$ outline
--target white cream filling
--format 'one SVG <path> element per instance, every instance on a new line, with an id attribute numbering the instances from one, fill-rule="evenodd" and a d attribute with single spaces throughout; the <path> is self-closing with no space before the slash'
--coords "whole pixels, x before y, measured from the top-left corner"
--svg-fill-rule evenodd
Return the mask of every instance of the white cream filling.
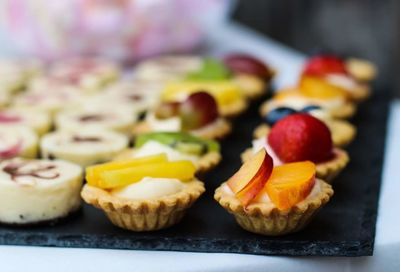
<path id="1" fill-rule="evenodd" d="M 139 181 L 125 187 L 115 189 L 110 192 L 112 195 L 123 198 L 135 200 L 138 199 L 153 199 L 174 194 L 179 192 L 184 189 L 186 185 L 181 181 L 177 179 L 145 177 Z"/>
<path id="2" fill-rule="evenodd" d="M 21 162 L 20 158 L 8 161 L 5 161 L 0 164 L 0 221 L 8 223 L 32 223 L 45 220 L 49 220 L 64 216 L 70 212 L 78 208 L 80 204 L 80 192 L 82 184 L 82 170 L 79 166 L 63 161 L 34 160 L 29 164 L 20 169 L 26 171 L 34 169 L 40 166 L 53 165 L 57 168 L 40 172 L 40 174 L 48 177 L 57 173 L 60 175 L 52 179 L 43 179 L 38 177 L 28 176 L 15 177 L 14 181 L 9 174 L 3 171 L 4 166 L 12 162 Z"/>
<path id="3" fill-rule="evenodd" d="M 252 150 L 254 154 L 256 153 L 263 148 L 264 148 L 271 157 L 273 159 L 273 163 L 275 167 L 276 166 L 284 164 L 279 158 L 268 143 L 266 139 L 266 137 L 261 137 L 263 138 L 256 139 L 252 141 Z"/>
<path id="4" fill-rule="evenodd" d="M 0 111 L 0 116 L 4 115 L 6 117 L 13 118 L 17 118 L 12 121 L 6 121 L 2 122 L 0 119 L 0 126 L 7 126 L 20 125 L 29 127 L 36 131 L 40 135 L 50 130 L 51 124 L 50 116 L 45 112 L 36 110 L 24 109 L 15 109 L 11 108 Z"/>
<path id="5" fill-rule="evenodd" d="M 323 99 L 321 99 L 305 97 L 298 95 L 294 96 L 293 96 L 280 99 L 276 100 L 271 100 L 269 103 L 271 109 L 273 109 L 284 106 L 286 107 L 290 107 L 296 110 L 300 110 L 307 106 L 312 104 L 320 106 L 323 108 L 329 109 L 333 109 L 341 106 L 347 103 L 345 101 L 343 98 Z"/>
<path id="6" fill-rule="evenodd" d="M 180 131 L 181 129 L 181 121 L 179 117 L 175 117 L 164 119 L 160 119 L 156 118 L 153 112 L 149 112 L 146 116 L 146 120 L 150 126 L 153 131 L 162 131 L 169 132 Z"/>
<path id="7" fill-rule="evenodd" d="M 36 150 L 38 143 L 38 138 L 35 132 L 31 129 L 27 127 L 19 125 L 0 125 L 0 152 L 6 151 L 12 147 L 19 145 L 19 151 L 17 155 L 20 156 L 34 157 L 37 151 Z"/>
<path id="8" fill-rule="evenodd" d="M 166 154 L 168 158 L 170 161 L 187 160 L 191 161 L 195 164 L 198 162 L 199 158 L 198 156 L 186 154 L 183 153 L 178 151 L 167 145 L 165 145 L 159 142 L 150 140 L 151 141 L 147 141 L 144 145 L 137 149 L 136 148 L 134 154 L 133 152 L 133 157 L 136 158 L 159 154 L 162 153 Z"/>

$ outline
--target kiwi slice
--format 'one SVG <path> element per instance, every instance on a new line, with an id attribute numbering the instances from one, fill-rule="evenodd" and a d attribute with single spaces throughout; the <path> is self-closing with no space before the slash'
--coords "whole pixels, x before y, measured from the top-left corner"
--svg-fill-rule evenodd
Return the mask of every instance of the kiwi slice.
<path id="1" fill-rule="evenodd" d="M 188 80 L 221 80 L 228 79 L 231 75 L 231 74 L 228 68 L 223 63 L 216 59 L 210 58 L 205 58 L 203 61 L 203 65 L 201 69 L 201 70 L 191 73 L 185 78 Z"/>
<path id="2" fill-rule="evenodd" d="M 156 141 L 162 144 L 171 146 L 173 148 L 183 153 L 198 155 L 201 155 L 211 151 L 216 151 L 217 153 L 220 149 L 219 144 L 215 141 L 209 140 L 205 140 L 187 133 L 179 132 L 153 132 L 155 133 L 142 134 L 137 137 L 135 143 L 135 147 L 139 148 L 144 145 L 149 140 Z"/>

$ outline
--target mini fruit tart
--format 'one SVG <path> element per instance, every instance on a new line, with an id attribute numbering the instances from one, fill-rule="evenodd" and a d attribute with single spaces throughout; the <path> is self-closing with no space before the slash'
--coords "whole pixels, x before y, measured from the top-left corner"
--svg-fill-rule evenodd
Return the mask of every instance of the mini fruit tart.
<path id="1" fill-rule="evenodd" d="M 376 70 L 372 64 L 350 59 L 348 62 L 332 55 L 321 55 L 310 58 L 305 65 L 301 76 L 300 85 L 303 88 L 313 88 L 321 90 L 326 89 L 335 88 L 348 95 L 350 99 L 356 102 L 359 102 L 364 100 L 370 96 L 370 88 L 367 82 L 371 80 L 375 77 Z"/>
<path id="2" fill-rule="evenodd" d="M 286 107 L 279 107 L 272 110 L 265 115 L 263 119 L 265 123 L 260 125 L 255 129 L 253 134 L 255 138 L 261 138 L 266 136 L 269 132 L 272 126 L 277 122 L 286 116 L 291 115 L 297 113 L 306 113 L 311 115 L 321 120 L 327 125 L 331 132 L 333 144 L 338 147 L 343 147 L 347 145 L 352 142 L 355 137 L 356 133 L 356 128 L 349 122 L 344 120 L 336 119 L 331 118 L 326 112 L 322 110 L 320 106 L 314 105 L 310 105 L 298 111 L 292 108 Z"/>
<path id="3" fill-rule="evenodd" d="M 84 129 L 79 131 L 70 131 L 66 130 L 53 132 L 45 135 L 41 140 L 40 146 L 41 148 L 42 157 L 46 159 L 61 159 L 73 162 L 82 166 L 86 166 L 111 160 L 113 158 L 128 146 L 128 137 L 119 133 L 105 130 L 95 129 Z"/>
<path id="4" fill-rule="evenodd" d="M 80 108 L 67 110 L 58 113 L 55 118 L 55 122 L 56 128 L 61 130 L 80 131 L 83 127 L 86 129 L 102 129 L 111 130 L 125 134 L 130 134 L 132 127 L 138 118 L 135 116 L 129 108 L 117 106 L 119 107 L 112 109 L 111 107 L 100 109 L 91 108 L 93 109 Z"/>
<path id="5" fill-rule="evenodd" d="M 16 157 L 33 158 L 37 157 L 38 149 L 38 138 L 36 134 L 33 130 L 28 127 L 20 125 L 0 125 L 0 161 Z"/>
<path id="6" fill-rule="evenodd" d="M 347 152 L 333 146 L 330 130 L 322 121 L 308 114 L 301 113 L 297 113 L 288 116 L 277 122 L 271 129 L 267 136 L 253 141 L 253 147 L 242 153 L 242 160 L 246 161 L 261 149 L 266 149 L 268 153 L 272 156 L 275 165 L 280 165 L 288 163 L 308 160 L 316 164 L 316 173 L 317 177 L 330 182 L 345 168 L 349 161 Z"/>
<path id="7" fill-rule="evenodd" d="M 267 66 L 266 63 L 255 57 L 248 54 L 240 53 L 232 53 L 234 54 L 229 54 L 224 57 L 224 64 L 229 68 L 233 75 L 232 78 L 235 83 L 242 89 L 245 96 L 251 99 L 255 99 L 265 94 L 269 87 L 270 82 L 273 77 L 275 73 L 272 69 Z"/>
<path id="8" fill-rule="evenodd" d="M 155 132 L 159 131 L 163 132 L 168 131 L 173 132 L 184 131 L 199 137 L 207 139 L 219 139 L 224 137 L 231 132 L 231 124 L 225 119 L 219 115 L 218 108 L 215 100 L 212 96 L 205 92 L 198 92 L 190 95 L 187 99 L 180 103 L 174 102 L 163 103 L 153 110 L 147 113 L 145 120 L 137 124 L 133 129 L 133 134 L 137 135 L 150 132 Z"/>
<path id="9" fill-rule="evenodd" d="M 86 168 L 86 178 L 87 182 L 81 193 L 82 198 L 88 203 L 102 210 L 114 225 L 132 231 L 153 231 L 166 228 L 176 224 L 180 221 L 186 212 L 205 190 L 203 183 L 197 180 L 194 176 L 196 169 L 191 161 L 169 161 L 165 153 L 151 156 L 124 161 L 117 161 Z"/>
<path id="10" fill-rule="evenodd" d="M 123 151 L 120 155 L 116 157 L 116 160 L 124 160 L 143 157 L 151 155 L 162 154 L 166 154 L 170 161 L 183 160 L 189 160 L 196 166 L 197 172 L 203 173 L 208 171 L 215 167 L 221 160 L 220 149 L 218 142 L 211 140 L 207 140 L 182 132 L 156 132 L 139 135 L 136 139 L 134 148 Z"/>
<path id="11" fill-rule="evenodd" d="M 24 109 L 10 108 L 0 110 L 0 126 L 12 126 L 19 125 L 29 127 L 35 131 L 39 136 L 41 136 L 46 133 L 50 130 L 52 126 L 50 116 L 45 112 L 34 110 Z"/>
<path id="12" fill-rule="evenodd" d="M 18 158 L 7 160 L 0 163 L 0 223 L 4 224 L 19 225 L 27 225 L 47 223 L 53 223 L 69 215 L 78 210 L 81 202 L 80 193 L 82 185 L 82 170 L 80 166 L 65 161 L 33 160 L 29 160 Z"/>
<path id="13" fill-rule="evenodd" d="M 312 105 L 316 105 L 320 107 L 322 111 L 326 112 L 327 115 L 333 118 L 345 119 L 350 118 L 356 113 L 356 105 L 348 100 L 347 96 L 342 91 L 338 91 L 337 87 L 327 88 L 322 88 L 316 87 L 320 83 L 325 84 L 323 80 L 316 78 L 307 78 L 316 82 L 316 86 L 311 88 L 308 87 L 304 88 L 291 88 L 278 91 L 272 98 L 261 105 L 260 110 L 261 115 L 264 116 L 269 112 L 280 107 L 288 107 L 300 111 L 305 108 Z"/>
<path id="14" fill-rule="evenodd" d="M 50 68 L 46 77 L 39 78 L 35 81 L 32 84 L 34 88 L 46 88 L 50 85 L 58 84 L 60 85 L 77 87 L 78 88 L 85 92 L 92 92 L 97 91 L 103 88 L 108 84 L 116 80 L 120 74 L 120 67 L 115 63 L 104 59 L 90 58 L 73 58 L 75 59 L 64 60 L 54 64 Z"/>
<path id="15" fill-rule="evenodd" d="M 316 173 L 316 168 L 315 164 L 309 161 L 290 163 L 274 167 L 272 159 L 267 153 L 265 149 L 261 149 L 247 161 L 241 167 L 229 180 L 216 189 L 214 197 L 219 204 L 235 217 L 238 224 L 244 229 L 251 232 L 266 235 L 275 236 L 282 235 L 299 231 L 307 225 L 318 210 L 328 202 L 333 194 L 331 186 L 322 180 L 315 177 Z"/>

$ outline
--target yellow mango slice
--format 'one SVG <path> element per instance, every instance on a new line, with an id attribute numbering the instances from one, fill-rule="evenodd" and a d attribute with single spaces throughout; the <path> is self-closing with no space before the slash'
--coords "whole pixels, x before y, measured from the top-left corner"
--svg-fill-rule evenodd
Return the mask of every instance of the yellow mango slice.
<path id="1" fill-rule="evenodd" d="M 306 96 L 311 98 L 324 99 L 346 98 L 348 96 L 348 92 L 344 89 L 335 85 L 331 84 L 325 80 L 320 78 L 308 76 L 303 76 L 300 82 L 301 93 Z"/>
<path id="2" fill-rule="evenodd" d="M 158 154 L 129 160 L 127 160 L 110 162 L 102 164 L 90 166 L 86 168 L 86 179 L 88 184 L 94 186 L 98 186 L 98 181 L 102 172 L 106 171 L 117 170 L 137 166 L 143 164 L 149 164 L 167 162 L 168 160 L 167 155 L 163 153 Z"/>
<path id="3" fill-rule="evenodd" d="M 101 188 L 108 189 L 125 186 L 138 181 L 145 177 L 162 178 L 175 178 L 182 181 L 187 181 L 193 179 L 196 169 L 194 165 L 191 161 L 175 161 L 171 162 L 164 162 L 148 164 L 144 164 L 123 169 L 117 170 L 105 171 L 100 174 L 100 178 L 98 182 L 97 186 Z"/>
<path id="4" fill-rule="evenodd" d="M 195 92 L 200 91 L 206 91 L 215 98 L 219 106 L 223 106 L 231 104 L 243 99 L 243 95 L 241 90 L 239 86 L 232 82 L 227 80 L 221 81 L 190 81 L 172 82 L 168 84 L 165 88 L 162 93 L 162 99 L 169 102 L 176 101 L 181 101 L 182 97 L 186 97 Z"/>

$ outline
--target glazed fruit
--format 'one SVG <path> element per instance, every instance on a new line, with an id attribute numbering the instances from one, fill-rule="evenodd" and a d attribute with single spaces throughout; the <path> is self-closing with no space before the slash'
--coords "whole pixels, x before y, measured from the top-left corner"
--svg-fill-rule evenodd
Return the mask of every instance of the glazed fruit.
<path id="1" fill-rule="evenodd" d="M 162 103 L 156 108 L 154 113 L 155 113 L 156 118 L 160 119 L 164 119 L 171 118 L 178 115 L 179 113 L 180 107 L 180 103 L 178 102 L 164 102 L 166 103 Z"/>
<path id="2" fill-rule="evenodd" d="M 299 162 L 286 164 L 274 167 L 270 176 L 265 186 L 265 190 L 273 203 L 281 210 L 286 210 L 291 208 L 306 198 L 310 193 L 315 183 L 315 179 L 316 167 L 314 163 L 307 161 L 303 162 Z"/>
<path id="3" fill-rule="evenodd" d="M 302 113 L 298 113 L 289 116 L 277 122 L 272 128 L 267 137 L 268 143 L 279 158 L 281 160 L 286 163 L 291 162 L 295 162 L 309 160 L 315 163 L 326 161 L 333 157 L 333 148 L 331 134 L 330 130 L 323 122 L 308 114 Z"/>
<path id="4" fill-rule="evenodd" d="M 260 149 L 251 159 L 244 163 L 241 167 L 227 182 L 227 184 L 244 206 L 247 206 L 257 195 L 263 188 L 271 174 L 273 166 L 273 162 L 271 157 L 267 153 L 264 149 Z"/>
<path id="5" fill-rule="evenodd" d="M 166 154 L 156 154 L 158 155 L 153 155 L 139 158 L 126 161 L 119 161 L 106 163 L 87 167 L 86 170 L 86 179 L 89 185 L 98 186 L 98 182 L 100 179 L 100 175 L 105 171 L 119 170 L 144 164 L 149 164 L 167 162 L 168 160 Z"/>
<path id="6" fill-rule="evenodd" d="M 169 146 L 178 150 L 183 153 L 198 155 L 202 155 L 207 152 L 213 151 L 218 152 L 220 148 L 218 142 L 211 140 L 207 140 L 182 132 L 154 132 L 140 135 L 136 138 L 135 143 L 135 148 L 139 148 L 149 141 L 156 141 Z"/>
<path id="7" fill-rule="evenodd" d="M 320 106 L 314 105 L 309 105 L 300 110 L 300 112 L 308 113 L 309 112 L 316 110 L 320 110 L 321 108 Z"/>
<path id="8" fill-rule="evenodd" d="M 348 96 L 348 92 L 344 89 L 336 85 L 331 84 L 325 80 L 317 77 L 311 76 L 303 76 L 300 81 L 300 90 L 302 94 L 310 98 L 325 99 L 345 98 Z"/>
<path id="9" fill-rule="evenodd" d="M 230 54 L 224 58 L 224 63 L 235 73 L 240 73 L 253 75 L 262 78 L 269 78 L 271 75 L 269 68 L 260 60 L 252 56 L 245 54 Z"/>
<path id="10" fill-rule="evenodd" d="M 323 56 L 317 56 L 310 59 L 305 66 L 304 71 L 303 69 L 303 74 L 307 75 L 316 76 L 324 76 L 328 74 L 347 74 L 346 64 L 339 58 L 338 58 L 334 56 L 327 55 Z"/>
<path id="11" fill-rule="evenodd" d="M 229 78 L 230 77 L 230 73 L 226 66 L 224 64 L 217 60 L 212 58 L 205 58 L 203 61 L 203 65 L 201 70 L 192 73 L 187 76 L 188 81 L 189 80 L 224 80 Z"/>
<path id="12" fill-rule="evenodd" d="M 138 166 L 129 167 L 121 169 L 104 171 L 100 173 L 100 177 L 98 181 L 97 187 L 108 189 L 120 187 L 128 185 L 135 182 L 139 181 L 145 177 L 162 178 L 166 178 L 177 179 L 183 181 L 187 181 L 193 179 L 196 169 L 193 163 L 189 161 L 172 161 L 168 162 L 152 163 L 136 165 Z"/>
<path id="13" fill-rule="evenodd" d="M 275 124 L 276 122 L 289 115 L 296 113 L 297 111 L 291 108 L 287 107 L 279 107 L 277 108 L 276 108 L 267 113 L 266 117 L 265 115 L 265 120 L 267 124 L 271 126 Z"/>
<path id="14" fill-rule="evenodd" d="M 215 121 L 219 117 L 217 104 L 214 98 L 209 94 L 205 92 L 197 92 L 192 94 L 184 101 L 182 103 L 180 107 L 180 115 L 182 127 L 183 130 L 194 130 L 205 126 Z"/>

